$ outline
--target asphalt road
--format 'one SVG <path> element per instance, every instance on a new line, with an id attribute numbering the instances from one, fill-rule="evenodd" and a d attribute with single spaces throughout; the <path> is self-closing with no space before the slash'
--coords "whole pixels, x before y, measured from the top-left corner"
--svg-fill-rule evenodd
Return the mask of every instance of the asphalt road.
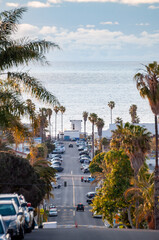
<path id="1" fill-rule="evenodd" d="M 81 182 L 81 176 L 87 177 L 91 174 L 83 174 L 80 168 L 81 164 L 78 159 L 79 159 L 79 153 L 77 148 L 75 142 L 73 142 L 73 148 L 68 147 L 69 143 L 65 143 L 66 152 L 63 155 L 63 161 L 62 165 L 64 168 L 64 172 L 60 173 L 61 179 L 57 181 L 63 186 L 59 189 L 54 189 L 53 193 L 54 195 L 54 199 L 50 199 L 48 205 L 52 203 L 57 206 L 58 212 L 58 217 L 50 217 L 48 221 L 57 221 L 57 224 L 65 226 L 78 224 L 79 225 L 104 226 L 102 219 L 94 218 L 93 219 L 92 214 L 90 211 L 91 207 L 86 203 L 86 193 L 95 190 L 95 186 L 94 186 L 89 183 Z M 85 212 L 80 212 L 75 210 L 77 203 L 83 203 L 85 206 Z M 67 183 L 67 187 L 64 187 L 64 181 L 68 182 Z"/>

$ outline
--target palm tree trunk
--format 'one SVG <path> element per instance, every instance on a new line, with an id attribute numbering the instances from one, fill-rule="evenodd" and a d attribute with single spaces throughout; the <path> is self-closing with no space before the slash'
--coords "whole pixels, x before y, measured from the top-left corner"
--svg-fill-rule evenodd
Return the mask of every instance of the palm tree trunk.
<path id="1" fill-rule="evenodd" d="M 86 140 L 86 121 L 84 121 L 84 137 Z"/>
<path id="2" fill-rule="evenodd" d="M 112 109 L 110 109 L 111 113 L 111 125 L 112 123 Z"/>
<path id="3" fill-rule="evenodd" d="M 94 123 L 92 123 L 92 160 L 94 157 Z"/>
<path id="4" fill-rule="evenodd" d="M 157 230 L 159 230 L 159 177 L 158 160 L 158 130 L 157 119 L 157 115 L 155 115 L 155 125 L 156 141 L 156 159 L 155 174 L 154 191 L 154 199 L 155 203 L 154 210 L 155 228 Z"/>
<path id="5" fill-rule="evenodd" d="M 56 135 L 57 123 L 57 114 L 55 112 L 55 141 L 56 139 Z"/>
<path id="6" fill-rule="evenodd" d="M 63 139 L 63 114 L 61 112 L 61 127 L 62 137 L 62 141 Z"/>

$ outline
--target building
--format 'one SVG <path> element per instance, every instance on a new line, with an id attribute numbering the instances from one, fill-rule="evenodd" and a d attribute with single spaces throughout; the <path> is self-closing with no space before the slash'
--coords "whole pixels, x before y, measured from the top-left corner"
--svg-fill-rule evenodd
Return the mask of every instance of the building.
<path id="1" fill-rule="evenodd" d="M 70 120 L 71 124 L 71 129 L 69 130 L 65 130 L 64 133 L 64 140 L 66 140 L 79 139 L 81 135 L 81 124 L 82 120 Z"/>

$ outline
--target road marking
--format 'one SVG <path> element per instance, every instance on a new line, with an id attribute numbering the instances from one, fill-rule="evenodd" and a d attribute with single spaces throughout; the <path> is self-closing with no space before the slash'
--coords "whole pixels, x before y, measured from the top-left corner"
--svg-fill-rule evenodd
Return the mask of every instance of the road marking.
<path id="1" fill-rule="evenodd" d="M 75 208 L 75 187 L 74 178 L 72 176 L 72 180 L 73 190 L 73 205 Z"/>
<path id="2" fill-rule="evenodd" d="M 75 216 L 75 209 L 73 212 L 73 216 Z"/>

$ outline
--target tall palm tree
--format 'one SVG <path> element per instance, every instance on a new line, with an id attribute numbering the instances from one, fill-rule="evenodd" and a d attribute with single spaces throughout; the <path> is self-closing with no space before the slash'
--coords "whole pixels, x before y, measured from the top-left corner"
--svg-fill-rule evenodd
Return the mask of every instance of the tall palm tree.
<path id="1" fill-rule="evenodd" d="M 88 116 L 88 112 L 84 111 L 83 113 L 84 125 L 84 136 L 86 139 L 86 123 Z"/>
<path id="2" fill-rule="evenodd" d="M 34 103 L 33 103 L 31 99 L 27 99 L 26 102 L 28 109 L 29 113 L 29 117 L 31 121 L 32 133 L 34 139 L 34 121 L 36 117 L 36 113 L 35 112 L 36 108 Z"/>
<path id="3" fill-rule="evenodd" d="M 59 107 L 57 106 L 54 107 L 55 117 L 55 140 L 57 137 L 56 135 L 57 131 L 57 115 L 59 111 Z"/>
<path id="4" fill-rule="evenodd" d="M 92 159 L 94 156 L 94 126 L 97 121 L 98 116 L 96 116 L 98 115 L 94 113 L 90 113 L 90 116 L 88 118 L 89 120 L 92 124 Z"/>
<path id="5" fill-rule="evenodd" d="M 104 120 L 100 118 L 98 118 L 96 124 L 98 132 L 99 140 L 99 150 L 102 151 L 102 145 L 101 141 L 102 137 L 102 130 L 104 126 Z"/>
<path id="6" fill-rule="evenodd" d="M 49 132 L 51 138 L 51 119 L 52 113 L 52 109 L 48 108 L 47 111 L 48 118 L 49 126 Z"/>
<path id="7" fill-rule="evenodd" d="M 108 106 L 110 107 L 111 119 L 111 125 L 112 123 L 112 111 L 115 106 L 115 102 L 114 101 L 110 101 L 109 103 L 108 101 Z"/>
<path id="8" fill-rule="evenodd" d="M 8 69 L 12 67 L 17 67 L 24 64 L 27 65 L 31 62 L 36 62 L 47 63 L 45 55 L 50 49 L 59 48 L 59 46 L 54 43 L 48 41 L 42 40 L 29 40 L 29 38 L 18 39 L 18 40 L 13 39 L 13 34 L 17 33 L 19 21 L 22 17 L 23 13 L 28 9 L 25 8 L 20 8 L 12 10 L 1 12 L 0 15 L 0 47 L 1 51 L 0 58 L 0 75 L 7 75 L 7 79 L 12 83 L 12 90 L 18 91 L 21 93 L 24 88 L 25 92 L 29 92 L 37 98 L 42 100 L 48 102 L 55 104 L 58 104 L 56 97 L 49 92 L 33 77 L 31 77 L 28 73 L 14 72 L 7 72 Z"/>
<path id="9" fill-rule="evenodd" d="M 137 73 L 134 77 L 135 81 L 136 79 L 137 88 L 139 91 L 142 98 L 147 98 L 149 102 L 152 111 L 155 117 L 155 121 L 156 149 L 156 157 L 155 176 L 154 195 L 155 203 L 154 212 L 155 224 L 155 228 L 159 230 L 159 211 L 158 207 L 159 189 L 159 175 L 158 156 L 158 133 L 157 116 L 159 113 L 159 66 L 156 61 L 147 65 L 145 65 L 145 69 L 146 70 L 141 73 Z"/>
<path id="10" fill-rule="evenodd" d="M 116 149 L 124 149 L 124 150 L 129 157 L 131 164 L 132 168 L 134 169 L 134 173 L 135 177 L 136 177 L 139 171 L 145 160 L 145 157 L 149 150 L 150 150 L 151 136 L 150 132 L 147 131 L 147 129 L 142 127 L 131 124 L 127 122 L 124 127 L 122 123 L 119 125 L 117 125 L 117 129 L 111 132 L 113 132 L 111 143 L 111 148 Z"/>
<path id="11" fill-rule="evenodd" d="M 40 132 L 41 142 L 43 143 L 45 139 L 45 135 L 44 131 L 45 127 L 47 127 L 48 126 L 47 115 L 48 117 L 47 113 L 47 109 L 45 108 L 41 108 L 39 109 L 40 115 L 39 113 L 40 128 Z"/>
<path id="12" fill-rule="evenodd" d="M 137 106 L 134 104 L 132 104 L 129 109 L 129 113 L 131 116 L 131 122 L 134 123 L 139 123 L 140 121 L 139 117 L 137 115 Z"/>
<path id="13" fill-rule="evenodd" d="M 62 138 L 62 140 L 64 135 L 63 130 L 63 114 L 65 113 L 66 109 L 64 106 L 60 106 L 59 109 L 61 112 L 61 126 Z"/>

